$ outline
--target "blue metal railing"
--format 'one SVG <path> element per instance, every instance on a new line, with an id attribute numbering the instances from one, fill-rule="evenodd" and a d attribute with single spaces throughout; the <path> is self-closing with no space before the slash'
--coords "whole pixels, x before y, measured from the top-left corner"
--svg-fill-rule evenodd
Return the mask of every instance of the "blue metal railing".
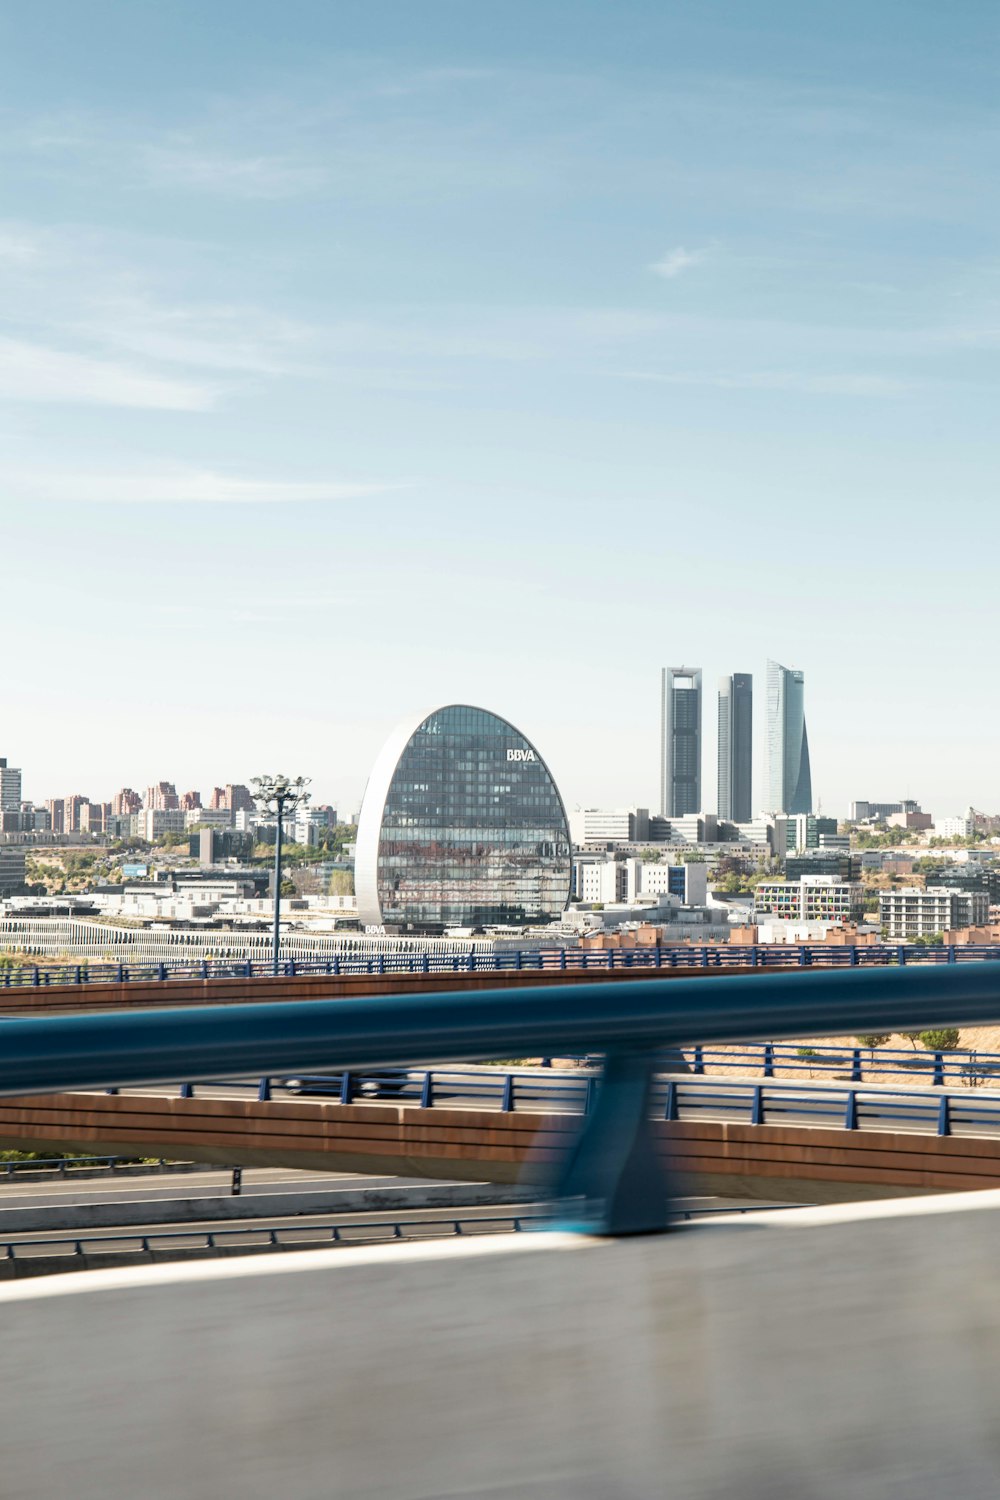
<path id="1" fill-rule="evenodd" d="M 959 1095 L 921 1090 L 839 1088 L 828 1085 L 764 1084 L 752 1081 L 668 1076 L 665 1072 L 654 1077 L 649 1091 L 652 1116 L 673 1120 L 701 1115 L 759 1125 L 793 1122 L 834 1128 L 894 1130 L 902 1125 L 946 1136 L 958 1125 L 971 1134 L 1000 1134 L 1000 1096 Z M 543 1079 L 532 1073 L 497 1070 L 496 1077 L 453 1069 L 421 1071 L 308 1075 L 294 1080 L 294 1092 L 349 1103 L 367 1099 L 431 1108 L 475 1107 L 504 1113 L 556 1111 L 583 1115 L 592 1112 L 600 1087 L 599 1077 L 552 1074 Z M 268 1098 L 287 1081 L 269 1076 L 257 1096 Z"/>
<path id="2" fill-rule="evenodd" d="M 449 953 L 399 953 L 347 954 L 315 959 L 285 959 L 279 963 L 279 977 L 472 972 L 539 971 L 569 969 L 614 973 L 621 970 L 702 969 L 730 968 L 771 970 L 817 967 L 887 967 L 1000 961 L 1000 945 L 946 946 L 891 944 L 864 946 L 711 944 L 707 945 L 597 950 L 554 948 L 537 951 L 474 951 Z M 140 963 L 86 961 L 0 966 L 0 988 L 31 988 L 94 983 L 165 983 L 170 981 L 231 978 L 274 979 L 274 962 L 246 959 L 186 960 Z"/>
<path id="3" fill-rule="evenodd" d="M 602 1083 L 560 1183 L 560 1197 L 586 1199 L 594 1208 L 586 1227 L 608 1233 L 645 1232 L 667 1226 L 669 1196 L 650 1129 L 651 1089 L 663 1047 L 820 1035 L 907 1031 L 995 1022 L 1000 1014 L 1000 963 L 977 963 L 763 975 L 753 984 L 738 976 L 592 985 L 539 986 L 476 992 L 458 991 L 222 1006 L 5 1020 L 0 1058 L 0 1095 L 193 1080 L 287 1075 L 329 1067 L 333 1058 L 346 1071 L 408 1066 L 431 1055 L 445 1063 L 529 1055 L 558 1056 L 602 1050 L 606 1055 Z"/>

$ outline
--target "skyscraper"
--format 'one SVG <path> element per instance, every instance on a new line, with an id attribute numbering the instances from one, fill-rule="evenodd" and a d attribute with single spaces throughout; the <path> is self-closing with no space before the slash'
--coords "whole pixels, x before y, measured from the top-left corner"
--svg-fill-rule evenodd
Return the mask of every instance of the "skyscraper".
<path id="1" fill-rule="evenodd" d="M 804 674 L 769 660 L 767 666 L 767 727 L 769 770 L 769 811 L 777 813 L 807 813 L 812 811 L 811 773 L 804 705 Z"/>
<path id="2" fill-rule="evenodd" d="M 702 670 L 681 667 L 662 669 L 661 698 L 661 812 L 664 817 L 679 817 L 698 812 L 702 809 L 701 789 Z"/>
<path id="3" fill-rule="evenodd" d="M 752 815 L 752 675 L 745 673 L 735 673 L 720 679 L 718 709 L 718 814 L 720 818 L 739 823 L 751 822 Z"/>

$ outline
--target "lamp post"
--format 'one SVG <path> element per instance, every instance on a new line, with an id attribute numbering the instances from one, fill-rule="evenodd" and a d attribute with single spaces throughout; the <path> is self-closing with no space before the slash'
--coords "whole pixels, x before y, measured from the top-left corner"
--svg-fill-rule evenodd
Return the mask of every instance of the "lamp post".
<path id="1" fill-rule="evenodd" d="M 311 778 L 300 777 L 293 779 L 280 774 L 259 776 L 251 779 L 254 799 L 261 811 L 276 814 L 274 883 L 273 952 L 273 972 L 276 976 L 279 971 L 280 917 L 283 817 L 308 802 L 310 795 L 306 789 Z"/>

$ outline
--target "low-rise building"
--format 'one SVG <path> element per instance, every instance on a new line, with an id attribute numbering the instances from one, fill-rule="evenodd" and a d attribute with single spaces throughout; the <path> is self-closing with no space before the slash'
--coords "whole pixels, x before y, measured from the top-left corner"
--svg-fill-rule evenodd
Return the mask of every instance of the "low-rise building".
<path id="1" fill-rule="evenodd" d="M 880 922 L 890 940 L 902 941 L 920 937 L 929 937 L 953 929 L 982 926 L 987 922 L 989 910 L 989 895 L 981 891 L 967 891 L 952 887 L 932 887 L 925 889 L 912 887 L 879 893 Z"/>
<path id="2" fill-rule="evenodd" d="M 762 881 L 757 885 L 754 895 L 754 914 L 769 914 L 793 922 L 827 921 L 840 923 L 858 918 L 863 910 L 863 891 L 859 883 L 825 875 L 803 875 L 798 880 Z"/>

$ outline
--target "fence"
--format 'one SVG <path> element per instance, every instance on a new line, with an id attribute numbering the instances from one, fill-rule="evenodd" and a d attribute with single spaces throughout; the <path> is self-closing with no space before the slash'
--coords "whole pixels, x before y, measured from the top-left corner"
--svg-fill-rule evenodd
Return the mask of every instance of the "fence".
<path id="1" fill-rule="evenodd" d="M 530 985 L 505 989 L 252 1004 L 4 1020 L 0 1056 L 0 1093 L 10 1095 L 205 1079 L 307 1073 L 337 1057 L 349 1072 L 411 1066 L 429 1055 L 448 1063 L 528 1055 L 577 1055 L 591 1049 L 606 1053 L 601 1084 L 556 1195 L 585 1201 L 588 1231 L 634 1233 L 664 1228 L 669 1220 L 669 1191 L 662 1178 L 650 1128 L 650 1095 L 663 1051 L 688 1045 L 793 1038 L 803 1035 L 919 1031 L 946 1023 L 967 1025 L 995 1022 L 1000 1014 L 1000 963 L 835 970 L 762 977 L 752 984 L 733 974 L 709 984 L 695 979 L 551 987 Z"/>
<path id="2" fill-rule="evenodd" d="M 702 969 L 724 968 L 755 969 L 891 967 L 995 961 L 1000 959 L 1000 946 L 983 945 L 951 946 L 888 944 L 873 946 L 775 945 L 722 945 L 596 950 L 573 948 L 497 951 L 348 954 L 314 959 L 287 959 L 279 961 L 278 976 L 315 975 L 343 976 L 383 974 L 579 970 L 613 973 L 623 970 Z M 0 988 L 94 983 L 162 983 L 173 979 L 274 978 L 274 962 L 247 958 L 143 963 L 95 962 L 19 965 L 0 963 Z"/>

